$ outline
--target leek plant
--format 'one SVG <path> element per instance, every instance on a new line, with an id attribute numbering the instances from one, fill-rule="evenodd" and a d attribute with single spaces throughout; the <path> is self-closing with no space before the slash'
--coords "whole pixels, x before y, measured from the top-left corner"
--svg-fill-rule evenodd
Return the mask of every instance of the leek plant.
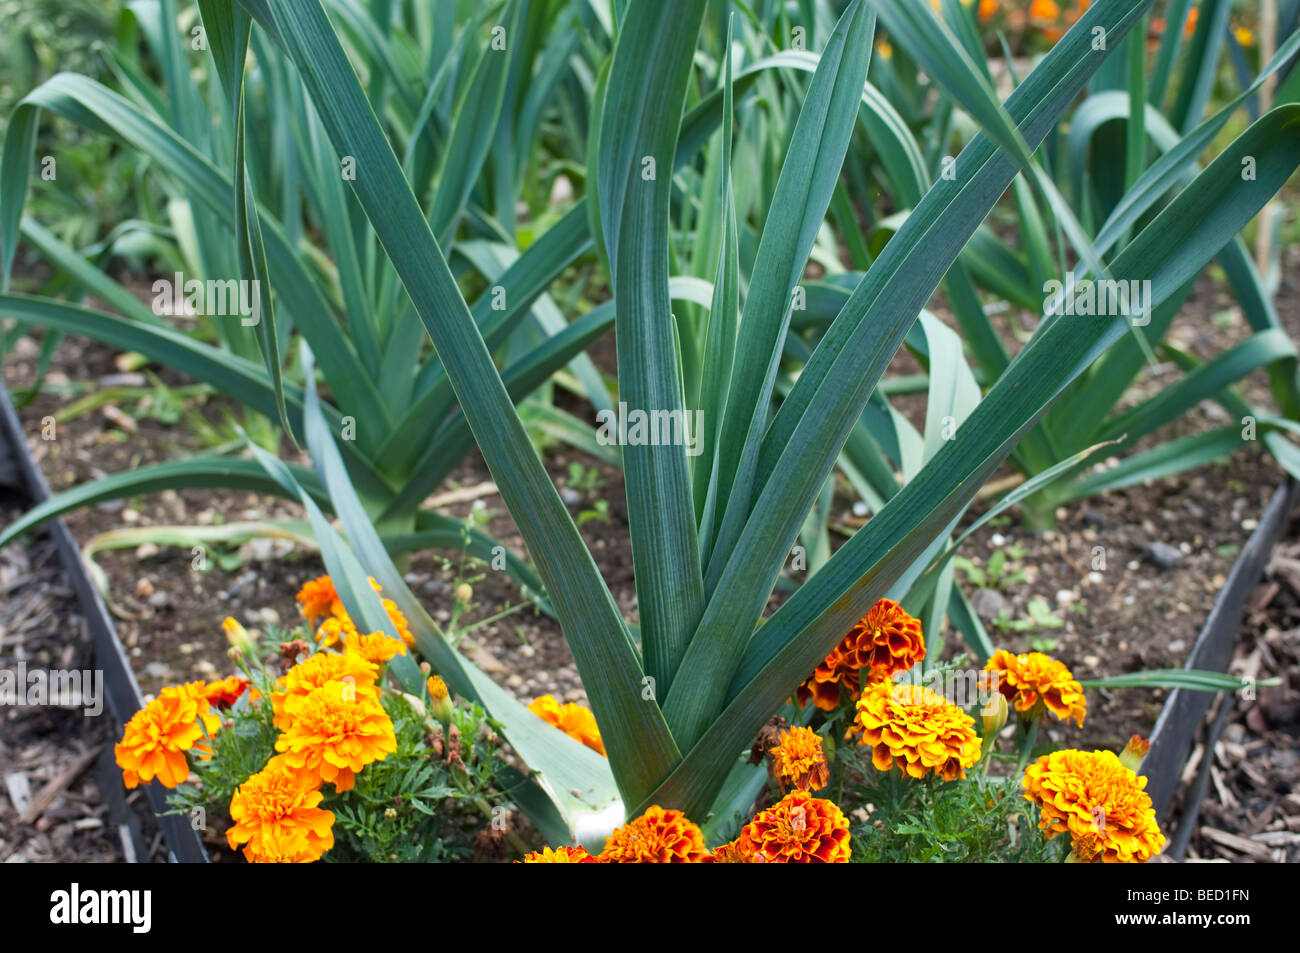
<path id="1" fill-rule="evenodd" d="M 1193 0 L 1177 0 L 1156 51 L 1148 54 L 1145 26 L 1136 27 L 1121 44 L 1113 35 L 1095 38 L 1115 51 L 1033 154 L 1033 166 L 1013 182 L 1014 224 L 1020 250 L 1009 248 L 987 225 L 980 228 L 944 278 L 944 289 L 982 382 L 995 381 L 1011 361 L 977 289 L 1048 320 L 1080 321 L 1089 309 L 1112 306 L 1119 274 L 1082 275 L 1089 253 L 1111 261 L 1144 231 L 1171 197 L 1197 178 L 1203 156 L 1238 113 L 1257 118 L 1257 92 L 1269 78 L 1292 76 L 1300 35 L 1292 26 L 1274 57 L 1253 77 L 1242 75 L 1228 21 L 1228 0 L 1201 0 L 1195 29 L 1187 39 L 1181 28 Z M 1175 474 L 1261 442 L 1289 474 L 1300 475 L 1300 452 L 1287 434 L 1300 431 L 1300 387 L 1295 346 L 1280 324 L 1272 298 L 1276 287 L 1259 272 L 1241 237 L 1234 234 L 1213 257 L 1250 328 L 1249 337 L 1203 363 L 1163 341 L 1204 269 L 1188 273 L 1178 291 L 1160 302 L 1144 301 L 1131 333 L 1069 386 L 1009 458 L 1023 476 L 1039 474 L 1090 446 L 1108 442 L 1112 465 L 1084 469 L 1081 464 L 1021 502 L 1030 526 L 1049 527 L 1060 504 L 1078 498 Z M 931 158 L 930 175 L 944 175 L 943 153 L 960 125 L 954 117 L 995 115 L 993 74 L 970 7 L 946 1 L 937 15 L 924 5 L 879 4 L 894 52 L 876 79 L 886 89 L 906 89 L 899 107 L 937 95 L 938 106 L 916 122 L 919 149 Z M 860 230 L 850 217 L 836 220 L 853 234 L 848 245 L 878 250 L 906 219 L 928 179 L 891 194 L 902 211 Z M 1216 428 L 1176 439 L 1160 439 L 1159 430 L 1207 400 L 1220 404 L 1231 421 Z M 1157 356 L 1183 371 L 1183 375 L 1134 407 L 1123 402 L 1132 385 Z M 1268 374 L 1276 409 L 1253 408 L 1233 386 L 1260 368 Z M 1242 82 L 1225 106 L 1210 110 L 1211 92 L 1230 63 Z M 845 299 L 857 275 L 837 276 L 828 292 Z M 1297 86 L 1287 81 L 1277 101 L 1295 101 Z M 891 480 L 875 480 L 876 494 L 897 492 Z M 824 324 L 837 305 L 805 318 Z M 918 86 L 914 73 L 918 64 L 933 79 Z M 854 460 L 860 471 L 871 472 L 859 446 Z M 1241 177 L 1250 182 L 1251 158 L 1245 155 Z"/>
<path id="2" fill-rule="evenodd" d="M 118 91 L 83 75 L 60 73 L 22 98 L 7 127 L 0 177 L 3 315 L 46 330 L 46 352 L 62 332 L 84 334 L 182 371 L 249 409 L 242 422 L 263 446 L 277 446 L 282 432 L 300 439 L 304 381 L 284 374 L 284 359 L 299 346 L 311 347 L 332 400 L 324 410 L 340 435 L 351 478 L 396 553 L 431 546 L 464 547 L 484 560 L 501 552 L 492 538 L 422 504 L 474 445 L 447 376 L 391 263 L 348 186 L 356 159 L 335 150 L 289 59 L 265 32 L 237 39 L 213 24 L 208 3 L 181 11 L 174 0 L 143 0 L 122 13 L 122 42 L 104 48 Z M 552 208 L 539 182 L 581 159 L 566 148 L 584 134 L 595 59 L 606 54 L 598 20 L 585 3 L 555 4 L 517 0 L 471 11 L 448 4 L 362 4 L 352 0 L 330 0 L 350 61 L 368 77 L 367 104 L 401 153 L 404 175 L 468 294 L 481 335 L 501 358 L 511 395 L 521 399 L 566 366 L 585 398 L 602 407 L 611 400 L 583 348 L 603 329 L 598 320 L 568 324 L 545 290 L 555 276 L 591 251 L 585 208 Z M 139 159 L 138 217 L 123 222 L 93 249 L 75 250 L 44 224 L 23 215 L 28 183 L 42 158 L 33 154 L 42 112 L 53 114 L 89 134 L 122 144 Z M 200 486 L 276 491 L 277 485 L 249 460 L 213 453 L 122 473 L 58 496 L 32 520 L 114 496 Z M 14 293 L 8 287 L 20 238 L 57 269 L 61 298 Z M 108 274 L 109 259 L 146 256 L 166 278 L 151 307 Z M 190 298 L 192 285 L 233 289 L 237 275 L 260 293 L 239 298 Z M 521 558 L 509 553 L 506 565 L 526 589 L 541 597 L 541 583 Z M 193 332 L 179 326 L 171 307 L 187 299 L 197 303 L 200 321 Z M 137 40 L 158 68 L 156 81 L 137 52 Z M 503 43 L 495 32 L 528 41 Z M 6 539 L 32 523 L 9 526 Z"/>
<path id="3" fill-rule="evenodd" d="M 955 431 L 935 434 L 933 453 L 870 520 L 766 618 L 768 599 L 845 443 L 868 410 L 881 377 L 924 305 L 1018 172 L 1033 173 L 1032 153 L 1147 10 L 1150 0 L 1099 0 L 1003 103 L 993 100 L 972 113 L 982 128 L 956 158 L 953 177 L 935 178 L 828 322 L 797 377 L 778 387 L 778 371 L 807 256 L 827 214 L 863 96 L 878 7 L 895 20 L 915 4 L 850 2 L 820 52 L 758 240 L 748 289 L 737 288 L 738 246 L 730 152 L 737 77 L 728 43 L 716 76 L 697 71 L 695 43 L 708 3 L 688 0 L 622 6 L 612 55 L 600 71 L 589 146 L 593 229 L 609 265 L 619 354 L 618 397 L 631 408 L 669 415 L 686 411 L 683 337 L 670 305 L 675 156 L 703 134 L 701 117 L 720 112 L 719 251 L 700 361 L 707 451 L 692 458 L 680 442 L 629 442 L 622 446 L 639 609 L 635 630 L 623 619 L 532 444 L 473 314 L 320 0 L 249 1 L 242 6 L 295 65 L 335 150 L 356 156 L 361 173 L 350 185 L 440 355 L 464 416 L 537 565 L 599 721 L 608 761 L 543 725 L 455 651 L 407 589 L 352 486 L 334 426 L 310 386 L 303 392 L 306 443 L 348 539 L 345 545 L 306 486 L 283 463 L 255 448 L 258 462 L 304 501 L 347 610 L 368 627 L 392 632 L 364 576 L 372 573 L 407 615 L 421 651 L 455 691 L 482 702 L 535 773 L 526 808 L 545 830 L 581 834 L 591 814 L 632 815 L 654 802 L 703 819 L 744 797 L 752 774 L 740 757 L 757 730 L 839 638 L 877 599 L 932 572 L 953 524 L 981 486 L 1074 382 L 1133 329 L 1123 316 L 1043 320 L 1029 344 L 992 379 Z M 1254 217 L 1300 162 L 1300 107 L 1286 103 L 1268 111 L 1176 191 L 1136 188 L 1128 201 L 1145 223 L 1107 260 L 1075 229 L 1073 238 L 1100 272 L 1150 282 L 1152 307 L 1161 308 Z M 1093 47 L 1096 30 L 1109 37 L 1105 50 Z M 1246 157 L 1253 160 L 1254 178 L 1240 175 Z"/>

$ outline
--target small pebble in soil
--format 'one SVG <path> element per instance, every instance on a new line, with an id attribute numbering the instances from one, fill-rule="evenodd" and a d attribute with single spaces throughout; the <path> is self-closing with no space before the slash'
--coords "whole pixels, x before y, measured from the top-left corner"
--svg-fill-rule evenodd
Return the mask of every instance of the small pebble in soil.
<path id="1" fill-rule="evenodd" d="M 1162 569 L 1172 569 L 1178 567 L 1184 561 L 1184 554 L 1178 548 L 1162 542 L 1154 542 L 1147 545 L 1143 553 L 1147 559 Z"/>
<path id="2" fill-rule="evenodd" d="M 864 501 L 855 501 L 852 507 L 852 515 L 857 518 L 865 518 L 869 515 L 870 511 L 868 504 Z"/>
<path id="3" fill-rule="evenodd" d="M 977 589 L 970 597 L 971 606 L 979 617 L 986 620 L 997 618 L 1007 607 L 1007 602 L 1004 596 L 995 590 L 989 589 Z"/>
<path id="4" fill-rule="evenodd" d="M 562 487 L 559 491 L 560 496 L 564 503 L 569 506 L 578 506 L 581 502 L 581 496 L 579 492 L 569 487 Z"/>

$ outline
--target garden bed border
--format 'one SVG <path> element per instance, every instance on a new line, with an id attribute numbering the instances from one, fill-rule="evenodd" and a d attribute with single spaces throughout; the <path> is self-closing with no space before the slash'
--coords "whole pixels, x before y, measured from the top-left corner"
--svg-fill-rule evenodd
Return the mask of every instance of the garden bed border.
<path id="1" fill-rule="evenodd" d="M 42 524 L 55 543 L 65 572 L 77 596 L 91 641 L 96 666 L 102 670 L 108 707 L 119 729 L 144 705 L 143 697 L 109 613 L 83 562 L 80 548 L 60 517 Z M 18 481 L 33 505 L 45 502 L 52 495 L 42 473 L 29 450 L 20 420 L 4 385 L 0 385 L 0 473 L 6 460 L 13 461 Z M 175 862 L 206 863 L 209 859 L 198 835 L 185 815 L 167 814 L 166 791 L 157 781 L 147 784 L 146 791 L 159 828 L 169 848 L 169 859 Z M 99 782 L 102 796 L 107 803 L 116 804 L 124 801 L 125 791 L 121 775 L 114 765 L 111 771 L 99 770 Z M 111 757 L 100 762 L 102 767 Z"/>

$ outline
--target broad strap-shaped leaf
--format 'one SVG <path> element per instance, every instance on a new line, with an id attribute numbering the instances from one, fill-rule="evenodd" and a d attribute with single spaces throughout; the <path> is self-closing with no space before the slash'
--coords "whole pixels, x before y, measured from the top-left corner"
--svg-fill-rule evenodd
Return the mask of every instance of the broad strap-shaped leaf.
<path id="1" fill-rule="evenodd" d="M 620 27 L 600 108 L 595 171 L 603 236 L 611 269 L 615 309 L 620 411 L 625 404 L 631 431 L 633 414 L 643 418 L 651 433 L 627 441 L 623 454 L 630 534 L 645 666 L 659 698 L 667 693 L 687 643 L 703 609 L 704 595 L 686 445 L 691 420 L 684 405 L 669 294 L 669 217 L 673 163 L 697 35 L 706 5 L 705 0 L 667 0 L 630 6 Z"/>
<path id="2" fill-rule="evenodd" d="M 643 703 L 637 690 L 644 675 L 619 612 L 528 437 L 469 310 L 341 46 L 318 0 L 288 0 L 274 4 L 252 3 L 254 16 L 280 36 L 309 92 L 336 151 L 356 157 L 358 175 L 350 183 L 431 336 L 487 464 L 532 554 L 546 554 L 538 565 L 582 676 L 611 756 L 611 766 L 625 800 L 636 801 L 681 758 L 657 705 Z"/>
<path id="3" fill-rule="evenodd" d="M 727 690 L 718 684 L 718 673 L 735 671 L 804 517 L 883 372 L 922 307 L 964 245 L 1016 174 L 1016 168 L 982 132 L 958 156 L 956 179 L 937 181 L 873 264 L 817 346 L 766 433 L 757 471 L 763 482 L 757 484 L 749 519 L 694 636 L 683 667 L 688 674 L 665 702 L 676 737 L 684 747 L 699 738 L 720 711 Z M 1092 7 L 1008 99 L 1006 106 L 1027 142 L 1036 143 L 1050 130 L 1106 54 L 1092 50 L 1087 28 L 1097 23 L 1116 39 L 1138 19 L 1149 0 L 1103 0 Z"/>
<path id="4" fill-rule="evenodd" d="M 740 321 L 740 330 L 718 448 L 717 505 L 720 519 L 706 579 L 707 589 L 712 592 L 748 518 L 760 448 L 771 414 L 772 389 L 800 279 L 834 191 L 858 114 L 875 33 L 875 17 L 860 0 L 855 0 L 843 14 L 823 52 L 801 108 L 764 225 Z"/>

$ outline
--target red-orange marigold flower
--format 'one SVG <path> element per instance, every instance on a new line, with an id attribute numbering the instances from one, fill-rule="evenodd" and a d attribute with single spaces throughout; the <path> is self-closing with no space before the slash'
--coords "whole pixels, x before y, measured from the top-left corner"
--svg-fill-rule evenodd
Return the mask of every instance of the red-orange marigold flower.
<path id="1" fill-rule="evenodd" d="M 839 807 L 829 800 L 818 799 L 803 791 L 792 791 L 776 805 L 759 813 L 742 831 L 737 843 L 737 851 L 750 862 L 787 863 L 848 863 L 851 855 L 849 824 Z"/>
<path id="2" fill-rule="evenodd" d="M 1086 700 L 1082 687 L 1073 677 L 1069 669 L 1059 661 L 1039 652 L 1015 655 L 1005 650 L 997 650 L 986 664 L 984 671 L 997 674 L 999 690 L 1025 718 L 1044 720 L 1047 711 L 1051 711 L 1058 719 L 1065 720 L 1072 718 L 1081 726 L 1086 713 Z"/>
<path id="3" fill-rule="evenodd" d="M 553 849 L 546 847 L 539 851 L 532 851 L 514 863 L 598 863 L 597 859 L 581 846 L 561 846 Z"/>
<path id="4" fill-rule="evenodd" d="M 822 737 L 810 728 L 797 726 L 781 734 L 780 743 L 768 751 L 774 776 L 783 789 L 818 790 L 826 786 L 829 780 L 829 766 L 823 751 Z"/>
<path id="5" fill-rule="evenodd" d="M 1123 765 L 1118 757 L 1111 751 L 1084 752 L 1070 749 L 1045 755 L 1025 770 L 1024 797 L 1041 808 L 1040 827 L 1051 837 L 1064 833 L 1070 833 L 1075 857 L 1082 861 L 1123 862 L 1145 862 L 1162 850 L 1165 839 L 1158 827 L 1151 799 L 1145 790 L 1146 780 Z"/>
<path id="6" fill-rule="evenodd" d="M 235 676 L 230 676 L 222 680 L 208 683 L 204 691 L 205 696 L 212 706 L 220 710 L 226 710 L 233 706 L 244 693 L 249 690 L 251 684 L 248 679 Z"/>
<path id="7" fill-rule="evenodd" d="M 878 770 L 886 771 L 895 766 L 907 776 L 919 778 L 931 770 L 946 781 L 964 777 L 964 770 L 973 766 L 980 758 L 981 742 L 973 729 L 974 719 L 928 687 L 914 684 L 895 685 L 887 680 L 868 685 L 857 705 L 855 719 L 848 732 L 848 737 L 861 732 L 859 744 L 872 747 L 872 762 Z"/>
<path id="8" fill-rule="evenodd" d="M 700 863 L 708 853 L 701 830 L 681 812 L 653 805 L 640 817 L 615 830 L 607 839 L 599 860 L 606 863 Z"/>
<path id="9" fill-rule="evenodd" d="M 842 686 L 848 690 L 853 701 L 859 697 L 863 681 L 870 683 L 910 669 L 925 657 L 926 651 L 920 623 L 895 602 L 883 598 L 859 621 L 797 690 L 797 698 L 802 708 L 811 697 L 817 708 L 830 711 L 839 704 Z"/>

